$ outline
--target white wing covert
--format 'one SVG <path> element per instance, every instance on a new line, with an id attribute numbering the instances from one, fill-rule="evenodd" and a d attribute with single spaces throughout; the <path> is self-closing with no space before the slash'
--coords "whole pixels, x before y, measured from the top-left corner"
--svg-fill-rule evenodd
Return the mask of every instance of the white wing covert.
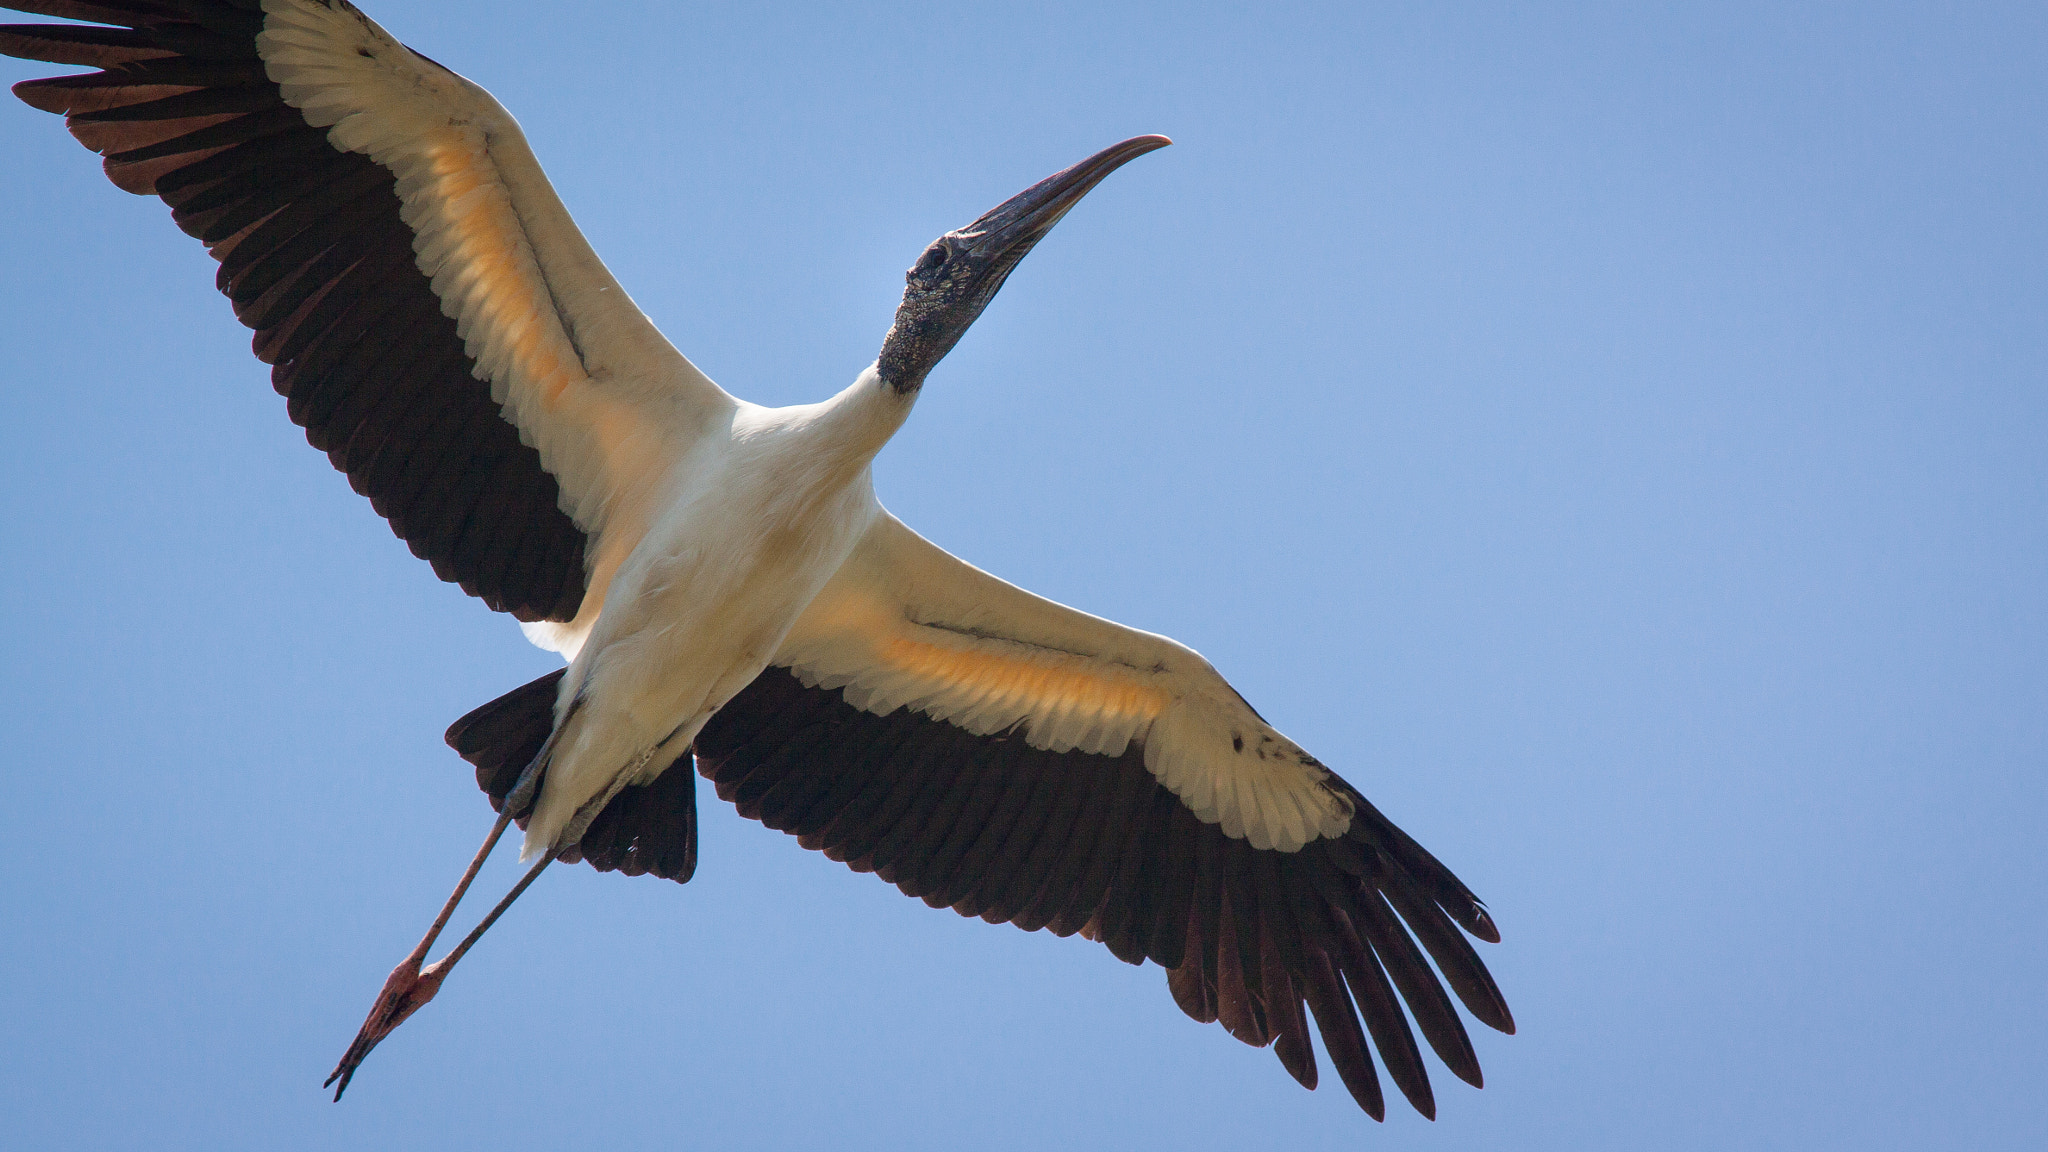
<path id="1" fill-rule="evenodd" d="M 1016 729 L 1033 748 L 1121 756 L 1132 743 L 1143 747 L 1145 766 L 1202 820 L 1259 848 L 1294 852 L 1312 839 L 1342 835 L 1350 824 L 1351 804 L 1325 767 L 1265 722 L 1200 655 L 1174 641 L 1080 612 L 1024 591 L 959 560 L 883 512 L 840 571 L 796 623 L 773 662 L 790 669 L 808 686 L 842 689 L 848 703 L 878 716 L 903 707 L 984 736 Z"/>

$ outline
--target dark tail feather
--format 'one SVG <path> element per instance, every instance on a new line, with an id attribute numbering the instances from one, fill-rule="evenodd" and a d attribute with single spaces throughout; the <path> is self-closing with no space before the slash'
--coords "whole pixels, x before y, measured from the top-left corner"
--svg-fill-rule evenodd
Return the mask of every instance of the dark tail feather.
<path id="1" fill-rule="evenodd" d="M 694 772 L 673 763 L 650 784 L 624 787 L 595 818 L 579 842 L 558 856 L 564 862 L 586 861 L 600 871 L 619 871 L 629 875 L 650 874 L 686 883 L 695 871 L 697 848 Z M 527 767 L 540 754 L 554 727 L 554 708 L 564 670 L 557 670 L 483 705 L 457 720 L 447 731 L 445 741 L 475 767 L 478 785 L 489 797 L 494 810 L 502 810 L 506 797 Z"/>
<path id="2" fill-rule="evenodd" d="M 554 707 L 564 668 L 537 679 L 476 708 L 452 724 L 445 734 L 446 743 L 475 766 L 478 787 L 488 794 L 494 811 L 502 810 L 506 795 L 539 752 L 554 728 Z"/>

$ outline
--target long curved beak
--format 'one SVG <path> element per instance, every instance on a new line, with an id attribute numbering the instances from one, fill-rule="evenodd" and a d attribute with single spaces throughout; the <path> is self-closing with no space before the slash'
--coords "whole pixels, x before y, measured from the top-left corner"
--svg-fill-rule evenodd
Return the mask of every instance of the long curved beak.
<path id="1" fill-rule="evenodd" d="M 876 364 L 882 377 L 903 394 L 920 389 L 927 373 L 951 349 L 1003 285 L 1011 271 L 1077 202 L 1112 172 L 1130 160 L 1172 143 L 1166 136 L 1148 135 L 1127 139 L 1037 183 L 994 208 L 964 228 L 948 232 L 926 250 L 918 265 L 906 273 L 907 291 Z"/>
<path id="2" fill-rule="evenodd" d="M 953 235 L 967 243 L 966 250 L 974 259 L 995 261 L 1009 256 L 1012 266 L 1082 198 L 1113 171 L 1139 156 L 1173 143 L 1164 135 L 1144 135 L 1125 140 L 1045 179 L 1005 201 Z"/>

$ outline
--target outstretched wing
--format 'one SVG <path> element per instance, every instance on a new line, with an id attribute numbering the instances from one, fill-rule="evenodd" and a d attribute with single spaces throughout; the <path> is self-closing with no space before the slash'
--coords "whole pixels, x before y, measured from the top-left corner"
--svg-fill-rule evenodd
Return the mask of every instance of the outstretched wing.
<path id="1" fill-rule="evenodd" d="M 1181 1008 L 1255 1046 L 1274 1042 L 1281 1063 L 1308 1088 L 1317 1080 L 1306 1020 L 1312 1014 L 1341 1077 L 1363 1109 L 1380 1118 L 1385 1110 L 1366 1035 L 1400 1090 L 1423 1114 L 1435 1114 L 1432 1092 L 1401 1002 L 1447 1067 L 1476 1086 L 1480 1069 L 1461 1020 L 1427 959 L 1479 1021 L 1508 1032 L 1514 1025 L 1498 989 L 1459 928 L 1490 942 L 1499 937 L 1485 910 L 1459 880 L 1341 779 L 1265 723 L 1198 654 L 1172 641 L 1083 614 L 1019 590 L 948 555 L 885 513 L 792 631 L 770 667 L 711 720 L 695 743 L 700 769 L 741 812 L 940 908 L 1099 940 L 1124 961 L 1160 963 Z"/>
<path id="2" fill-rule="evenodd" d="M 164 198 L 181 228 L 204 242 L 221 265 L 218 279 L 295 420 L 437 574 L 525 622 L 548 647 L 573 647 L 597 611 L 611 573 L 643 533 L 660 474 L 734 404 L 663 339 L 605 270 L 560 204 L 512 118 L 482 89 L 406 48 L 342 0 L 9 0 L 9 8 L 106 25 L 0 26 L 0 53 L 103 71 L 20 83 L 14 92 L 32 106 L 62 114 L 121 189 Z"/>

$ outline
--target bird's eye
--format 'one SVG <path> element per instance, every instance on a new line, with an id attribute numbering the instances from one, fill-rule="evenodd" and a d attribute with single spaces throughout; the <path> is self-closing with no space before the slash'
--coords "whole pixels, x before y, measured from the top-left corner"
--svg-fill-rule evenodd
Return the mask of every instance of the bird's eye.
<path id="1" fill-rule="evenodd" d="M 938 270 L 946 263 L 950 255 L 949 249 L 944 244 L 936 244 L 925 251 L 912 271 L 919 275 L 927 275 Z"/>

